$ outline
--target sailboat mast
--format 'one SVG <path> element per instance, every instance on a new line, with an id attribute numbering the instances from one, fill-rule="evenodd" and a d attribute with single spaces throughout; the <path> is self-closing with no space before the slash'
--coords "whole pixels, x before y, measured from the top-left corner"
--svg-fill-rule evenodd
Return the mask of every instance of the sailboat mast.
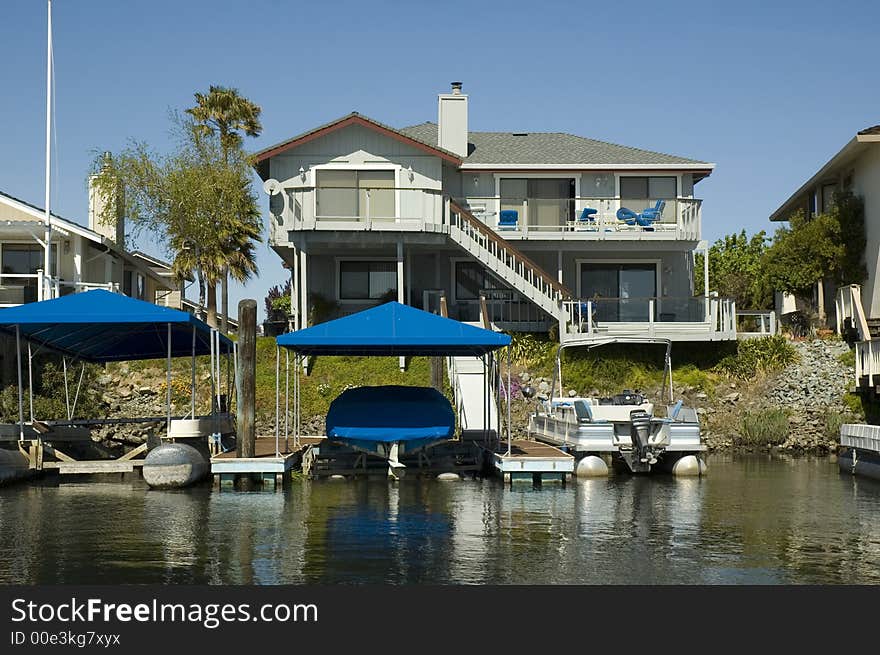
<path id="1" fill-rule="evenodd" d="M 45 182 L 44 251 L 43 280 L 39 281 L 43 290 L 42 294 L 44 299 L 51 297 L 51 241 L 52 231 L 50 205 L 51 173 L 51 148 L 52 94 L 52 0 L 48 0 L 47 45 L 47 74 L 46 135 Z"/>

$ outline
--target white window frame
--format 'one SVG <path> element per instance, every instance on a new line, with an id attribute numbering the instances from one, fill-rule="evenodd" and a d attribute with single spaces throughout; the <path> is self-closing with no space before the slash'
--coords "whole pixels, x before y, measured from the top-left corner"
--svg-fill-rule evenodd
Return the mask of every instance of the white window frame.
<path id="1" fill-rule="evenodd" d="M 322 170 L 353 171 L 394 171 L 394 196 L 395 200 L 394 215 L 394 220 L 400 220 L 401 196 L 401 173 L 403 169 L 402 165 L 391 163 L 377 163 L 368 165 L 358 164 L 323 164 L 312 166 L 310 170 L 313 175 L 312 214 L 316 220 L 321 219 L 317 211 L 318 172 Z M 322 217 L 326 220 L 345 222 L 361 222 L 360 217 Z"/>

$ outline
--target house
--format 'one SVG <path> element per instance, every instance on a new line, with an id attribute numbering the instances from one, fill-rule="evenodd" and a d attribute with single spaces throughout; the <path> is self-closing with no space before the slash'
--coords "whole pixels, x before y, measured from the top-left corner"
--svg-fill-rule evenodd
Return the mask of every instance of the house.
<path id="1" fill-rule="evenodd" d="M 795 213 L 802 212 L 807 216 L 828 212 L 834 201 L 834 194 L 840 191 L 852 192 L 863 200 L 867 244 L 865 254 L 868 276 L 861 288 L 861 304 L 867 318 L 880 318 L 880 285 L 877 278 L 880 273 L 880 125 L 860 130 L 839 151 L 805 182 L 778 208 L 770 216 L 771 221 L 786 221 Z M 830 320 L 834 319 L 836 288 L 826 284 L 823 301 Z M 783 313 L 795 310 L 794 298 L 787 296 L 776 301 Z M 813 301 L 818 305 L 818 297 Z"/>
<path id="2" fill-rule="evenodd" d="M 124 226 L 120 220 L 113 226 L 101 224 L 97 219 L 95 194 L 90 191 L 89 228 L 52 213 L 51 271 L 44 272 L 44 210 L 0 191 L 0 308 L 97 288 L 120 292 L 135 298 L 152 301 L 158 293 L 168 291 L 168 281 L 124 248 Z"/>
<path id="3" fill-rule="evenodd" d="M 593 338 L 631 334 L 691 341 L 736 338 L 734 303 L 709 294 L 694 298 L 694 254 L 707 249 L 701 233 L 702 202 L 694 196 L 694 185 L 711 174 L 715 164 L 562 133 L 481 132 L 468 130 L 468 97 L 455 82 L 450 92 L 438 96 L 438 121 L 396 129 L 355 112 L 255 153 L 255 166 L 269 196 L 270 244 L 292 272 L 294 326 L 350 313 L 392 299 L 430 311 L 439 311 L 441 296 L 450 316 L 466 322 L 487 318 L 505 330 L 545 331 L 558 324 L 563 338 Z"/>

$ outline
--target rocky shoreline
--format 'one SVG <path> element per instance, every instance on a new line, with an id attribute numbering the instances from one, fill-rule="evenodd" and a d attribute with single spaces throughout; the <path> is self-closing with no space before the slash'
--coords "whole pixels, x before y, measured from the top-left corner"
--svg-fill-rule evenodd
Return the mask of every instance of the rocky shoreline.
<path id="1" fill-rule="evenodd" d="M 748 381 L 722 380 L 710 389 L 676 386 L 676 396 L 684 399 L 685 404 L 696 408 L 703 427 L 704 441 L 710 451 L 747 452 L 772 450 L 809 453 L 837 453 L 837 433 L 829 434 L 829 423 L 862 420 L 843 400 L 852 383 L 854 371 L 840 360 L 849 347 L 839 340 L 792 341 L 800 361 L 775 374 Z M 103 414 L 108 417 L 163 417 L 165 413 L 165 372 L 157 367 L 133 371 L 124 363 L 107 368 L 88 393 L 96 394 Z M 110 454 L 120 454 L 164 433 L 164 420 L 150 423 L 105 426 L 94 430 L 93 437 L 96 447 Z M 744 413 L 757 414 L 773 410 L 784 411 L 787 415 L 787 434 L 772 444 L 753 444 L 745 442 L 741 430 Z M 514 436 L 526 437 L 528 417 L 535 407 L 535 400 L 524 399 L 518 390 L 527 384 L 535 388 L 538 397 L 547 397 L 551 380 L 521 370 L 513 387 L 518 398 L 513 407 Z M 274 434 L 274 412 L 257 411 L 257 433 L 263 435 Z M 324 416 L 304 417 L 303 430 L 304 434 L 324 434 Z M 171 388 L 176 401 L 174 412 L 180 414 L 189 411 L 188 384 L 186 389 Z M 201 373 L 196 381 L 202 390 L 208 382 L 208 373 Z M 567 393 L 599 394 L 595 389 L 566 390 Z M 645 390 L 656 398 L 658 390 Z"/>

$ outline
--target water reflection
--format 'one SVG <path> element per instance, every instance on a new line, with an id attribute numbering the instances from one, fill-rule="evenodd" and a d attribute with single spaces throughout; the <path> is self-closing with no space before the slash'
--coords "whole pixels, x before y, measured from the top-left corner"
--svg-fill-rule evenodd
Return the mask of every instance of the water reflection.
<path id="1" fill-rule="evenodd" d="M 283 492 L 219 493 L 205 487 L 179 492 L 152 492 L 140 483 L 70 483 L 11 487 L 0 490 L 0 582 L 96 583 L 465 583 L 853 583 L 880 582 L 880 483 L 840 474 L 829 459 L 714 456 L 707 479 L 616 475 L 559 485 L 505 487 L 494 479 L 441 483 L 431 480 L 297 482 Z"/>

